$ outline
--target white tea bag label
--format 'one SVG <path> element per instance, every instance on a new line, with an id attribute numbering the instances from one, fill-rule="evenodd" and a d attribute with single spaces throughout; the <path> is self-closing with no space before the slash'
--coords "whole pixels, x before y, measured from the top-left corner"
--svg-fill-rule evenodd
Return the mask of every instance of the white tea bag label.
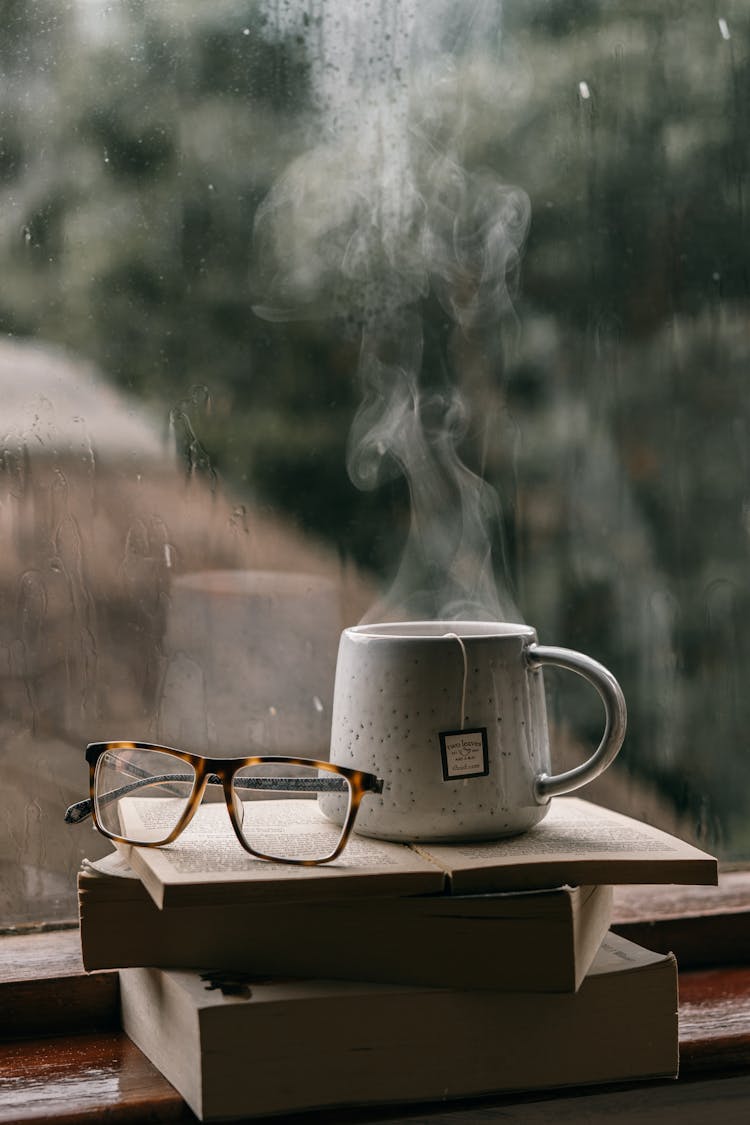
<path id="1" fill-rule="evenodd" d="M 448 781 L 488 775 L 489 771 L 487 735 L 487 728 L 476 728 L 468 730 L 441 732 L 439 733 L 444 781 Z"/>

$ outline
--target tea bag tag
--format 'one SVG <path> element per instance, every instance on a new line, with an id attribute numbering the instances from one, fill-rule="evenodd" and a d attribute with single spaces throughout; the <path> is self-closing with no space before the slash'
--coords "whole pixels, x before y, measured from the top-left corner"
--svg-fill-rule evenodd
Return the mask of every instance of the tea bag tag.
<path id="1" fill-rule="evenodd" d="M 456 640 L 460 647 L 463 660 L 463 671 L 460 713 L 460 730 L 439 732 L 443 774 L 444 781 L 458 780 L 489 775 L 489 766 L 487 729 L 483 727 L 465 729 L 465 713 L 468 670 L 468 660 L 464 641 L 455 633 L 446 633 L 446 637 Z"/>
<path id="2" fill-rule="evenodd" d="M 488 776 L 489 770 L 487 732 L 486 728 L 476 728 L 457 731 L 439 732 L 444 781 L 459 780 L 473 777 Z"/>

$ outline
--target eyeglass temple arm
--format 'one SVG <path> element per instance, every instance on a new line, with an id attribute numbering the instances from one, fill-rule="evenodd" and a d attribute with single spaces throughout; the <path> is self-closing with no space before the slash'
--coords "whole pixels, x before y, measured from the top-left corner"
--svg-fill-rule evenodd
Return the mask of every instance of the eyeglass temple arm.
<path id="1" fill-rule="evenodd" d="M 304 792 L 321 792 L 342 791 L 347 784 L 344 778 L 339 777 L 311 778 L 295 778 L 273 777 L 245 778 L 234 778 L 233 783 L 236 788 L 262 790 L 278 790 Z M 108 803 L 144 786 L 176 781 L 193 782 L 193 775 L 179 774 L 165 774 L 156 776 L 149 775 L 111 791 L 99 797 L 99 803 Z M 66 811 L 64 817 L 65 822 L 70 824 L 79 823 L 92 814 L 94 806 L 90 797 L 71 805 Z M 220 778 L 213 774 L 208 777 L 208 784 L 222 784 Z"/>

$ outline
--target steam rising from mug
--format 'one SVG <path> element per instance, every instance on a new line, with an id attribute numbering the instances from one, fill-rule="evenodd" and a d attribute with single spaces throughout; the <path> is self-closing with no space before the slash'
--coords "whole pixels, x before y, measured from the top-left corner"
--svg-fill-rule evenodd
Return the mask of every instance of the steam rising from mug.
<path id="1" fill-rule="evenodd" d="M 413 503 L 410 532 L 397 577 L 387 598 L 368 615 L 371 620 L 390 616 L 520 618 L 508 593 L 498 592 L 495 565 L 500 524 L 495 492 L 461 461 L 457 449 L 469 422 L 450 369 L 458 350 L 472 340 L 478 350 L 497 349 L 501 324 L 512 318 L 512 296 L 531 211 L 526 193 L 503 182 L 494 171 L 466 167 L 476 130 L 497 123 L 518 79 L 513 67 L 500 65 L 502 4 L 494 0 L 357 0 L 276 0 L 265 5 L 269 35 L 302 35 L 311 61 L 316 143 L 292 161 L 257 212 L 255 235 L 264 300 L 254 311 L 271 320 L 331 316 L 355 322 L 361 334 L 360 377 L 364 396 L 349 437 L 348 470 L 355 485 L 369 490 L 397 472 L 406 475 Z M 447 355 L 424 364 L 423 304 L 436 298 L 454 325 Z"/>

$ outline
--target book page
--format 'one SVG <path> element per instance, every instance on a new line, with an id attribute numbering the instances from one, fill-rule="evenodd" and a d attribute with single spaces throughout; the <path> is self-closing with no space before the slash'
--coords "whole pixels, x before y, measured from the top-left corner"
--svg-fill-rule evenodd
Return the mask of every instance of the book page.
<path id="1" fill-rule="evenodd" d="M 84 875 L 93 877 L 102 876 L 122 878 L 133 880 L 139 878 L 124 858 L 116 849 L 115 850 L 109 854 L 94 861 L 84 858 L 81 864 L 81 871 Z"/>
<path id="2" fill-rule="evenodd" d="M 610 931 L 604 938 L 594 958 L 588 974 L 593 976 L 639 968 L 664 961 L 674 955 L 650 951 Z"/>
<path id="3" fill-rule="evenodd" d="M 165 893 L 155 893 L 156 886 L 184 889 L 181 901 L 221 900 L 231 883 L 233 899 L 260 896 L 282 898 L 334 897 L 351 893 L 387 894 L 438 893 L 444 889 L 445 877 L 440 868 L 405 845 L 372 840 L 352 834 L 341 856 L 329 863 L 303 866 L 255 858 L 244 850 L 237 839 L 223 803 L 201 805 L 190 824 L 173 844 L 158 848 L 130 847 L 125 853 L 160 906 L 166 903 Z M 245 816 L 253 821 L 253 839 L 261 850 L 289 849 L 289 840 L 293 838 L 303 851 L 331 851 L 341 831 L 320 813 L 316 801 L 283 799 L 246 802 Z M 159 826 L 160 798 L 130 798 L 121 801 L 123 822 L 128 834 L 138 836 Z M 195 889 L 195 897 L 186 893 L 191 886 Z"/>
<path id="4" fill-rule="evenodd" d="M 487 890 L 516 889 L 564 883 L 717 883 L 717 860 L 698 849 L 660 830 L 577 798 L 558 798 L 552 801 L 547 817 L 530 830 L 518 836 L 492 841 L 446 845 L 419 845 L 419 853 L 440 863 L 450 875 L 450 886 L 453 893 Z"/>

